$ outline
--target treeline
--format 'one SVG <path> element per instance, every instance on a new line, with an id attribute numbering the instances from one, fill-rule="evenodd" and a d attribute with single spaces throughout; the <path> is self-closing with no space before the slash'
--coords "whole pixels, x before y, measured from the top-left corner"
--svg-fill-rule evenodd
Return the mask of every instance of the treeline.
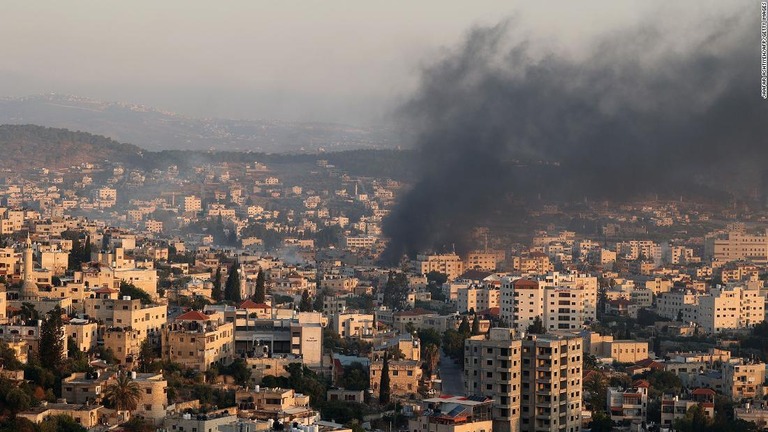
<path id="1" fill-rule="evenodd" d="M 399 180 L 408 180 L 417 172 L 415 159 L 412 151 L 363 149 L 326 153 L 276 154 L 257 152 L 178 150 L 149 151 L 131 144 L 121 143 L 105 136 L 59 128 L 52 128 L 35 125 L 7 125 L 0 125 L 0 148 L 4 155 L 3 162 L 10 167 L 50 164 L 61 161 L 101 163 L 105 160 L 122 163 L 129 167 L 141 169 L 147 171 L 166 168 L 171 165 L 177 165 L 181 171 L 202 164 L 257 162 L 273 164 L 315 163 L 319 160 L 326 160 L 331 164 L 353 175 L 393 178 Z"/>

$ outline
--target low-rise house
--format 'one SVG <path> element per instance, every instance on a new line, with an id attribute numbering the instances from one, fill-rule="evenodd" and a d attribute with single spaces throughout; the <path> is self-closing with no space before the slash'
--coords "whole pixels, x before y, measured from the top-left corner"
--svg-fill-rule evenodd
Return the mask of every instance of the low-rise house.
<path id="1" fill-rule="evenodd" d="M 420 362 L 412 360 L 402 360 L 398 361 L 388 361 L 391 396 L 408 397 L 412 395 L 418 394 L 418 389 L 419 383 L 422 377 L 422 370 L 420 366 Z M 380 384 L 382 373 L 383 361 L 381 360 L 371 362 L 370 369 L 370 388 L 372 389 L 374 397 L 378 397 L 380 392 Z"/>
<path id="2" fill-rule="evenodd" d="M 707 417 L 714 420 L 714 404 L 715 390 L 700 388 L 692 391 L 690 395 L 681 396 L 675 395 L 663 395 L 661 403 L 661 428 L 671 428 L 675 420 L 683 418 L 690 408 L 694 406 L 699 405 Z"/>
<path id="3" fill-rule="evenodd" d="M 647 380 L 639 380 L 634 383 L 632 387 L 627 389 L 617 388 L 608 388 L 607 403 L 607 408 L 611 416 L 611 420 L 615 422 L 629 421 L 636 424 L 646 422 L 648 401 L 648 392 L 650 385 Z"/>
<path id="4" fill-rule="evenodd" d="M 481 396 L 464 397 L 457 396 L 446 398 L 434 398 L 424 400 L 421 412 L 409 421 L 408 427 L 409 431 L 450 432 L 480 432 L 493 430 L 492 407 L 492 399 Z"/>

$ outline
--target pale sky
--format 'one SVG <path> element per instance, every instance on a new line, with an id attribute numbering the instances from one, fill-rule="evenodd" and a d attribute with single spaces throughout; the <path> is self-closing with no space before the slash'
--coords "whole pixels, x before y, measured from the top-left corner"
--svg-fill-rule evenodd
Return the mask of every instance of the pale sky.
<path id="1" fill-rule="evenodd" d="M 3 0 L 0 5 L 0 96 L 20 96 L 52 92 L 70 94 L 104 100 L 143 104 L 194 116 L 334 122 L 364 124 L 384 122 L 389 112 L 417 86 L 420 68 L 459 43 L 472 26 L 493 24 L 512 16 L 518 34 L 547 49 L 578 53 L 598 34 L 646 22 L 659 22 L 670 28 L 670 39 L 680 38 L 721 14 L 759 9 L 759 1 L 686 1 L 668 5 L 660 1 L 448 1 L 444 0 L 374 1 L 363 0 L 281 1 L 238 0 L 218 1 L 177 0 L 123 1 Z"/>

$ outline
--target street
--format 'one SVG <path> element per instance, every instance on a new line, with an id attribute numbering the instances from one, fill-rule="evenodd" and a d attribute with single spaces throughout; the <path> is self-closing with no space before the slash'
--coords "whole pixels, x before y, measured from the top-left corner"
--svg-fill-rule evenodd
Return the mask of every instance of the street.
<path id="1" fill-rule="evenodd" d="M 441 350 L 440 355 L 440 363 L 438 367 L 440 377 L 442 381 L 442 395 L 465 395 L 462 368 Z"/>

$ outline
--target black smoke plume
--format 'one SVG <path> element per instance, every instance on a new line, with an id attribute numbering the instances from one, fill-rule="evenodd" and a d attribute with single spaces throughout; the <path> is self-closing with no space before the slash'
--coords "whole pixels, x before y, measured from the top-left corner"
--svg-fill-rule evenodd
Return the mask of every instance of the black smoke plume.
<path id="1" fill-rule="evenodd" d="M 760 98 L 759 27 L 758 19 L 736 17 L 705 23 L 684 43 L 671 44 L 662 31 L 649 26 L 606 35 L 593 46 L 590 53 L 575 61 L 575 56 L 533 53 L 526 41 L 515 41 L 510 22 L 471 31 L 461 48 L 423 70 L 420 88 L 399 112 L 416 144 L 420 160 L 421 179 L 407 192 L 384 223 L 384 232 L 391 240 L 382 258 L 389 263 L 424 250 L 447 247 L 467 248 L 470 230 L 492 212 L 509 211 L 505 217 L 515 218 L 514 210 L 504 210 L 509 199 L 543 196 L 548 199 L 581 200 L 586 197 L 622 200 L 649 193 L 684 194 L 701 187 L 729 190 L 759 181 L 768 155 L 768 102 Z"/>

